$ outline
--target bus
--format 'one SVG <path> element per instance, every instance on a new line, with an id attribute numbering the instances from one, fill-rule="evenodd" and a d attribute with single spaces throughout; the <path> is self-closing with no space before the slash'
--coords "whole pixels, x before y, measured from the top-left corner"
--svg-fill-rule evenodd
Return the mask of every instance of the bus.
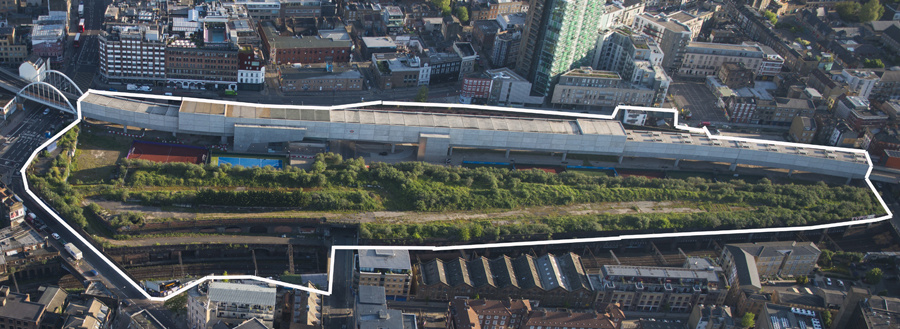
<path id="1" fill-rule="evenodd" d="M 81 33 L 77 33 L 75 36 L 74 42 L 73 43 L 73 47 L 77 48 L 81 46 L 80 45 Z"/>
<path id="2" fill-rule="evenodd" d="M 82 18 L 79 23 L 78 32 L 81 33 L 85 31 L 85 20 Z"/>

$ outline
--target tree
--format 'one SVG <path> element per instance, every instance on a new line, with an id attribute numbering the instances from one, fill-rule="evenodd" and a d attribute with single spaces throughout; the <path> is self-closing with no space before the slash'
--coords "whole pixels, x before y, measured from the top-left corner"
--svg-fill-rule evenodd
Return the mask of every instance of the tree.
<path id="1" fill-rule="evenodd" d="M 458 233 L 458 237 L 460 241 L 469 241 L 471 238 L 471 233 L 468 227 L 464 226 L 465 227 L 460 228 Z"/>
<path id="2" fill-rule="evenodd" d="M 415 102 L 427 102 L 428 100 L 428 94 L 429 90 L 427 86 L 421 86 L 419 90 L 414 99 Z"/>
<path id="3" fill-rule="evenodd" d="M 865 276 L 867 283 L 872 284 L 874 285 L 879 283 L 882 279 L 883 275 L 883 273 L 881 269 L 876 267 L 868 271 L 867 272 Z"/>
<path id="4" fill-rule="evenodd" d="M 432 0 L 432 3 L 441 10 L 444 16 L 447 16 L 451 14 L 450 0 Z"/>
<path id="5" fill-rule="evenodd" d="M 879 0 L 871 0 L 860 7 L 857 17 L 858 17 L 858 21 L 865 23 L 880 19 L 883 15 L 885 10 L 884 6 L 881 4 Z"/>
<path id="6" fill-rule="evenodd" d="M 755 314 L 751 312 L 746 312 L 743 316 L 741 320 L 740 325 L 744 328 L 748 328 L 754 326 L 755 322 Z"/>
<path id="7" fill-rule="evenodd" d="M 821 313 L 823 322 L 825 328 L 827 328 L 831 327 L 832 321 L 832 316 L 831 312 L 827 311 Z"/>
<path id="8" fill-rule="evenodd" d="M 778 20 L 777 15 L 774 13 L 770 11 L 767 10 L 763 12 L 763 13 L 767 20 L 768 19 L 773 25 L 777 24 Z"/>
<path id="9" fill-rule="evenodd" d="M 467 7 L 463 6 L 461 6 L 456 8 L 456 12 L 455 13 L 457 18 L 462 22 L 468 22 L 469 20 L 469 15 Z"/>
<path id="10" fill-rule="evenodd" d="M 863 62 L 863 66 L 866 68 L 884 68 L 885 66 L 881 59 L 873 59 L 875 60 L 869 59 L 864 59 Z"/>
<path id="11" fill-rule="evenodd" d="M 855 21 L 858 19 L 858 15 L 861 8 L 861 6 L 858 2 L 846 1 L 845 2 L 841 2 L 835 5 L 835 9 L 838 13 L 842 20 L 847 21 Z"/>
<path id="12" fill-rule="evenodd" d="M 832 260 L 834 253 L 835 252 L 825 249 L 823 249 L 820 255 L 818 262 L 819 265 L 825 267 L 831 267 L 832 265 Z"/>
<path id="13" fill-rule="evenodd" d="M 797 284 L 804 285 L 808 283 L 809 281 L 808 277 L 806 276 L 799 276 L 795 279 Z"/>

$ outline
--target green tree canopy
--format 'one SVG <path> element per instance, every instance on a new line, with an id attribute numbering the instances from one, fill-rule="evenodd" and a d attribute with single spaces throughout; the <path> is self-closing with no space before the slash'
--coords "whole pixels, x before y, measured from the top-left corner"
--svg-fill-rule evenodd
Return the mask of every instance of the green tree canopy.
<path id="1" fill-rule="evenodd" d="M 751 312 L 746 312 L 743 316 L 740 322 L 740 325 L 745 328 L 747 328 L 751 327 L 755 325 L 755 314 Z"/>
<path id="2" fill-rule="evenodd" d="M 447 16 L 451 14 L 450 0 L 431 0 L 433 4 L 439 8 L 442 12 L 444 16 Z"/>
<path id="3" fill-rule="evenodd" d="M 834 253 L 833 251 L 825 249 L 823 249 L 820 255 L 818 262 L 819 265 L 824 267 L 828 267 L 832 266 L 832 260 Z"/>
<path id="4" fill-rule="evenodd" d="M 824 327 L 827 328 L 831 327 L 833 321 L 831 312 L 827 311 L 821 313 L 823 321 Z"/>
<path id="5" fill-rule="evenodd" d="M 763 14 L 773 25 L 778 23 L 778 19 L 776 14 L 770 11 L 767 10 L 763 12 Z"/>
<path id="6" fill-rule="evenodd" d="M 428 94 L 429 90 L 427 86 L 421 86 L 419 90 L 414 99 L 414 101 L 419 102 L 427 102 L 428 100 Z"/>
<path id="7" fill-rule="evenodd" d="M 851 1 L 844 1 L 846 2 L 841 2 L 835 5 L 835 9 L 842 19 L 846 21 L 856 21 L 858 18 L 858 14 L 861 8 L 862 7 L 860 3 Z"/>
<path id="8" fill-rule="evenodd" d="M 804 285 L 808 283 L 809 282 L 809 278 L 806 276 L 802 276 L 799 276 L 795 279 L 797 284 Z"/>
<path id="9" fill-rule="evenodd" d="M 457 7 L 455 13 L 457 18 L 462 22 L 468 22 L 469 20 L 469 15 L 467 7 L 463 6 L 459 6 L 461 7 Z"/>
<path id="10" fill-rule="evenodd" d="M 863 66 L 866 68 L 884 68 L 885 66 L 882 60 L 880 59 L 873 59 L 875 60 L 869 59 L 865 59 L 863 62 Z"/>
<path id="11" fill-rule="evenodd" d="M 881 4 L 879 0 L 871 0 L 860 7 L 858 14 L 858 21 L 863 23 L 868 22 L 880 19 L 883 15 L 885 10 L 884 6 Z"/>
<path id="12" fill-rule="evenodd" d="M 877 284 L 882 280 L 883 274 L 882 270 L 881 269 L 876 267 L 868 271 L 867 272 L 865 277 L 867 282 L 870 284 Z"/>

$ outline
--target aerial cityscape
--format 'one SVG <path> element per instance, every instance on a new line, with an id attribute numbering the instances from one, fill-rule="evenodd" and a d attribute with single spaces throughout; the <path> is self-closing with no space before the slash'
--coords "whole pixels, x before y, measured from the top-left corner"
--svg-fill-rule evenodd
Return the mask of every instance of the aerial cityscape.
<path id="1" fill-rule="evenodd" d="M 0 329 L 439 329 L 900 329 L 900 175 L 900 2 L 775 0 L 0 0 L 0 214 Z"/>

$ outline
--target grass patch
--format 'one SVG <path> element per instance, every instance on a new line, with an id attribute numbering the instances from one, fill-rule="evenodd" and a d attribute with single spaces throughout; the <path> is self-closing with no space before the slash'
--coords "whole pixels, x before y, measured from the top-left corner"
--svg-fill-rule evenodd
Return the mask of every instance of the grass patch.
<path id="1" fill-rule="evenodd" d="M 588 176 L 599 177 L 603 177 L 612 176 L 610 172 L 598 170 L 575 169 L 574 169 L 566 169 L 566 172 L 569 172 L 576 173 Z"/>
<path id="2" fill-rule="evenodd" d="M 279 277 L 280 281 L 282 281 L 288 283 L 300 285 L 302 285 L 306 282 L 303 282 L 301 275 L 297 274 L 283 274 Z"/>
<path id="3" fill-rule="evenodd" d="M 87 132 L 81 132 L 79 136 L 75 162 L 77 167 L 70 177 L 70 181 L 75 183 L 94 184 L 110 179 L 112 174 L 116 167 L 116 162 L 121 158 L 125 156 L 131 144 L 132 139 L 120 136 Z"/>

